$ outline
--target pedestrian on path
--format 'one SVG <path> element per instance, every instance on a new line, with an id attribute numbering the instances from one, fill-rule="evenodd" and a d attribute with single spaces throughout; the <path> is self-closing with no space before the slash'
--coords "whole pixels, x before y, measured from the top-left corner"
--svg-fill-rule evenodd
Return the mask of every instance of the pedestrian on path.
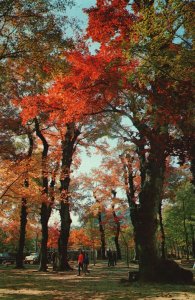
<path id="1" fill-rule="evenodd" d="M 84 255 L 82 251 L 81 249 L 78 257 L 78 275 L 79 277 L 82 269 L 83 271 L 83 267 Z"/>
<path id="2" fill-rule="evenodd" d="M 85 253 L 83 264 L 84 273 L 87 274 L 85 273 L 89 273 L 88 267 L 89 265 L 89 258 L 88 253 Z"/>

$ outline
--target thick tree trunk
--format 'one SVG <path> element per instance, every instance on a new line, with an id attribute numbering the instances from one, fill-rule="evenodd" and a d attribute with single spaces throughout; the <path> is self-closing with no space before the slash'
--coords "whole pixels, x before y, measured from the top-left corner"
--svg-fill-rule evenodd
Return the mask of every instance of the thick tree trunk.
<path id="1" fill-rule="evenodd" d="M 150 203 L 151 204 L 142 205 L 142 206 L 139 210 L 140 221 L 139 222 L 137 226 L 136 232 L 139 250 L 139 264 L 140 276 L 142 280 L 151 281 L 155 280 L 156 276 L 156 268 L 159 260 L 158 259 L 156 244 L 157 219 L 155 210 L 153 209 L 154 204 L 149 199 Z M 147 196 L 150 197 L 149 193 Z"/>
<path id="2" fill-rule="evenodd" d="M 59 270 L 63 271 L 67 271 L 72 269 L 69 264 L 68 261 L 68 241 L 70 233 L 70 229 L 71 221 L 69 207 L 69 203 L 67 203 L 61 202 L 60 214 L 61 218 L 61 228 L 59 240 Z"/>
<path id="3" fill-rule="evenodd" d="M 50 199 L 49 203 L 45 203 L 43 202 L 41 206 L 41 214 L 40 212 L 41 219 L 42 237 L 41 242 L 40 261 L 39 271 L 47 271 L 48 255 L 47 256 L 48 249 L 47 251 L 48 235 L 48 222 L 51 215 L 52 210 L 52 206 L 54 202 L 54 195 L 55 177 L 55 173 L 54 173 L 50 184 L 51 192 Z M 45 177 L 44 180 L 45 181 L 44 186 L 46 187 L 48 186 L 47 177 Z M 47 193 L 45 194 L 48 194 L 47 187 L 46 189 Z"/>
<path id="4" fill-rule="evenodd" d="M 62 142 L 62 152 L 61 173 L 61 177 L 60 181 L 61 185 L 60 189 L 61 193 L 60 215 L 61 219 L 61 227 L 60 234 L 58 242 L 59 258 L 59 270 L 64 271 L 72 269 L 68 262 L 68 242 L 70 231 L 71 220 L 70 215 L 69 190 L 70 178 L 70 170 L 72 162 L 72 158 L 76 147 L 76 142 L 78 137 L 80 133 L 78 129 L 76 128 L 74 123 L 70 123 L 66 125 L 66 131 L 64 139 Z"/>
<path id="5" fill-rule="evenodd" d="M 117 259 L 121 260 L 121 251 L 119 243 L 120 227 L 120 223 L 119 219 L 116 214 L 115 209 L 115 207 L 113 203 L 112 205 L 112 211 L 115 224 L 115 238 L 114 236 L 115 245 L 117 253 Z M 112 195 L 114 200 L 116 197 L 116 191 L 114 190 L 112 190 Z"/>
<path id="6" fill-rule="evenodd" d="M 187 283 L 192 283 L 193 279 L 193 274 L 189 271 L 181 268 L 173 261 L 162 259 L 158 256 L 156 235 L 158 224 L 157 217 L 159 206 L 162 196 L 163 183 L 165 167 L 165 159 L 157 152 L 152 153 L 152 149 L 150 155 L 145 161 L 145 156 L 141 162 L 141 191 L 139 195 L 138 222 L 137 221 L 136 232 L 139 250 L 139 278 L 143 281 L 154 281 L 180 283 L 184 282 Z"/>
<path id="7" fill-rule="evenodd" d="M 112 206 L 113 212 L 113 216 L 115 224 L 115 238 L 114 236 L 115 245 L 117 253 L 117 259 L 119 259 L 120 261 L 121 257 L 121 251 L 119 242 L 120 228 L 120 223 L 117 216 L 115 211 L 114 209 L 114 205 Z"/>
<path id="8" fill-rule="evenodd" d="M 49 218 L 48 213 L 48 208 L 46 204 L 44 203 L 42 203 L 41 208 L 41 224 L 42 236 L 41 241 L 40 258 L 40 262 L 39 271 L 47 272 L 47 265 L 48 261 L 47 256 L 47 251 L 48 233 L 48 222 Z"/>
<path id="9" fill-rule="evenodd" d="M 160 226 L 161 238 L 161 258 L 164 259 L 166 258 L 165 245 L 165 235 L 163 223 L 162 212 L 162 201 L 160 201 L 159 208 L 159 222 Z"/>
<path id="10" fill-rule="evenodd" d="M 133 160 L 134 159 L 128 152 L 126 155 L 122 155 L 121 158 L 121 160 L 123 164 L 124 176 L 124 180 L 126 188 L 126 193 L 129 206 L 130 214 L 131 221 L 134 229 L 133 233 L 135 248 L 135 260 L 139 260 L 139 250 L 136 232 L 137 225 L 138 219 L 138 206 L 135 201 L 135 194 L 134 179 L 132 166 Z"/>
<path id="11" fill-rule="evenodd" d="M 99 229 L 100 233 L 101 245 L 101 257 L 102 259 L 106 259 L 106 246 L 105 237 L 105 233 L 104 228 L 102 224 L 102 215 L 100 211 L 98 214 Z"/>
<path id="12" fill-rule="evenodd" d="M 41 218 L 41 224 L 42 236 L 41 241 L 40 258 L 40 262 L 39 271 L 47 272 L 47 253 L 48 231 L 48 224 L 49 218 L 51 214 L 51 202 L 49 201 L 48 188 L 48 176 L 47 159 L 49 147 L 48 143 L 41 131 L 39 123 L 37 118 L 35 118 L 35 126 L 36 134 L 39 138 L 41 141 L 43 146 L 42 155 L 42 166 L 41 164 L 42 172 L 42 187 L 43 189 L 42 194 L 43 200 L 42 200 L 40 216 Z"/>
<path id="13" fill-rule="evenodd" d="M 16 268 L 24 268 L 24 255 L 25 239 L 26 233 L 27 215 L 28 215 L 27 210 L 27 200 L 26 198 L 22 198 L 21 205 L 20 224 L 20 233 L 18 249 L 16 259 Z M 28 133 L 29 144 L 29 148 L 27 157 L 30 159 L 32 155 L 33 149 L 33 139 L 31 133 Z M 28 188 L 29 186 L 28 174 L 28 170 L 27 169 L 26 178 L 24 181 L 24 187 Z"/>
<path id="14" fill-rule="evenodd" d="M 22 198 L 22 203 L 20 219 L 20 230 L 19 245 L 17 253 L 16 262 L 16 268 L 23 268 L 24 266 L 23 262 L 24 258 L 24 254 L 25 238 L 26 233 L 27 215 L 27 207 L 26 209 L 27 200 L 26 198 Z"/>
<path id="15" fill-rule="evenodd" d="M 159 261 L 157 246 L 156 234 L 158 225 L 157 216 L 162 195 L 164 177 L 165 163 L 164 159 L 159 160 L 159 153 L 156 157 L 156 153 L 152 153 L 146 163 L 145 155 L 141 154 L 140 164 L 141 166 L 141 191 L 139 195 L 139 208 L 137 209 L 138 217 L 138 222 L 136 222 L 135 230 L 136 238 L 138 243 L 139 251 L 139 264 L 140 278 L 145 281 L 155 281 L 157 273 L 157 268 Z"/>

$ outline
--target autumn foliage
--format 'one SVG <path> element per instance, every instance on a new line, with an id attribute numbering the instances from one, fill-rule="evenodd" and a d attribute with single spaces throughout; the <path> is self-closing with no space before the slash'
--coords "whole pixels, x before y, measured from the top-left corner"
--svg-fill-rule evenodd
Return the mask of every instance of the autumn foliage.
<path id="1" fill-rule="evenodd" d="M 97 0 L 94 6 L 83 11 L 89 16 L 86 31 L 79 39 L 64 44 L 60 35 L 56 48 L 54 43 L 48 51 L 40 70 L 39 65 L 35 63 L 31 70 L 29 64 L 12 65 L 19 83 L 17 87 L 20 92 L 12 94 L 13 102 L 22 120 L 20 125 L 25 133 L 31 135 L 36 142 L 31 156 L 22 157 L 15 163 L 2 161 L 4 190 L 1 197 L 9 208 L 8 196 L 14 196 L 16 202 L 16 197 L 25 198 L 28 209 L 33 201 L 41 207 L 42 236 L 44 241 L 45 268 L 47 245 L 59 246 L 61 270 L 69 269 L 67 258 L 67 247 L 79 247 L 81 243 L 88 248 L 95 245 L 83 229 L 73 229 L 70 234 L 71 221 L 70 212 L 74 207 L 83 221 L 92 216 L 98 220 L 102 251 L 105 256 L 105 227 L 113 221 L 115 232 L 115 241 L 118 241 L 124 214 L 128 204 L 134 231 L 134 241 L 139 251 L 140 278 L 144 280 L 162 280 L 161 273 L 168 262 L 160 259 L 157 247 L 157 234 L 162 202 L 164 195 L 167 166 L 171 156 L 179 158 L 181 164 L 188 160 L 193 175 L 192 183 L 195 177 L 194 134 L 193 72 L 192 63 L 192 6 L 190 1 L 171 0 L 169 1 L 157 0 L 130 1 L 126 0 Z M 73 163 L 78 167 L 79 158 L 75 159 L 77 148 L 95 143 L 102 136 L 117 139 L 117 156 L 104 145 L 104 151 L 110 159 L 105 159 L 98 170 L 93 170 L 90 176 L 81 175 L 81 179 L 71 186 Z M 48 242 L 48 222 L 51 212 L 56 206 L 60 211 L 61 229 L 51 228 Z M 181 272 L 177 280 L 190 282 L 191 276 Z M 175 266 L 172 265 L 171 273 L 174 279 Z M 80 210 L 74 197 L 79 197 Z M 119 189 L 125 197 L 115 193 Z M 35 80 L 31 81 L 35 70 L 36 75 Z M 74 188 L 82 191 L 80 196 Z M 23 72 L 27 82 L 23 83 Z M 44 41 L 38 48 L 44 48 Z M 6 185 L 7 177 L 11 183 Z M 97 47 L 92 52 L 91 47 Z"/>

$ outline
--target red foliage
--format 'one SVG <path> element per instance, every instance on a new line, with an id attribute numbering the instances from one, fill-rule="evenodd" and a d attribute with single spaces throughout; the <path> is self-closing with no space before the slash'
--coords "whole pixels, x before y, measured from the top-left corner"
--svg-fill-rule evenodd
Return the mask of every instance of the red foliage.
<path id="1" fill-rule="evenodd" d="M 60 232 L 59 231 L 58 224 L 54 224 L 54 225 L 49 227 L 49 231 L 48 244 L 48 248 L 53 248 L 57 249 L 58 247 L 58 240 Z"/>
<path id="2" fill-rule="evenodd" d="M 101 1 L 97 1 L 97 6 L 89 9 L 83 10 L 88 14 L 89 20 L 87 31 L 87 37 L 90 37 L 94 41 L 102 43 L 106 43 L 110 41 L 111 38 L 119 40 L 120 39 L 129 36 L 129 29 L 132 24 L 134 19 L 134 15 L 127 9 L 127 5 L 129 1 L 125 0 L 114 0 L 108 2 L 103 0 Z"/>

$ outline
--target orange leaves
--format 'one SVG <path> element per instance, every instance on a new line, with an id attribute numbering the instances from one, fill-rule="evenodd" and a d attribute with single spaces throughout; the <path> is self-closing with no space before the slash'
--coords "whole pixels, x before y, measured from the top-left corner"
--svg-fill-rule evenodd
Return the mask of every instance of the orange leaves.
<path id="1" fill-rule="evenodd" d="M 38 103 L 41 103 L 40 98 L 39 96 L 28 96 L 23 98 L 21 103 L 18 103 L 18 105 L 21 105 L 23 110 L 22 113 L 22 120 L 24 125 L 30 120 L 34 119 L 39 113 L 40 104 Z"/>
<path id="2" fill-rule="evenodd" d="M 77 248 L 82 246 L 86 247 L 90 247 L 92 246 L 92 242 L 88 236 L 87 235 L 84 229 L 80 228 L 82 229 L 74 229 L 70 232 L 69 243 L 69 247 Z"/>

